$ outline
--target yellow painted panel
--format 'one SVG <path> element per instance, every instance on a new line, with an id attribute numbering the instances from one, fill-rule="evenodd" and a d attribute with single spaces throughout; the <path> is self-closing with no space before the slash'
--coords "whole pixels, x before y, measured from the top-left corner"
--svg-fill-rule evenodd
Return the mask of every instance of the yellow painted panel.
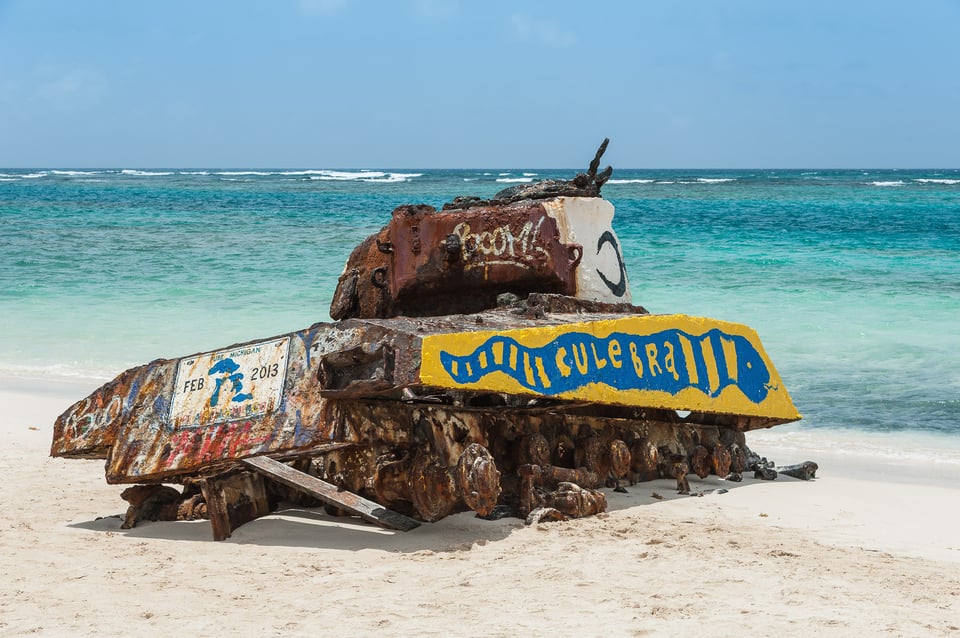
<path id="1" fill-rule="evenodd" d="M 604 403 L 757 416 L 793 420 L 801 418 L 754 330 L 745 325 L 684 315 L 637 315 L 610 320 L 511 330 L 456 333 L 424 337 L 422 349 L 421 380 L 425 384 L 449 388 L 536 395 Z"/>

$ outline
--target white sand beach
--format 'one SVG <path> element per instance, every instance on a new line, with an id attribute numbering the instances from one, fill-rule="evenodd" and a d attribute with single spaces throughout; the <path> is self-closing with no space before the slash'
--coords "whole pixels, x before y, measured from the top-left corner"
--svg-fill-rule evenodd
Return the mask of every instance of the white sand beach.
<path id="1" fill-rule="evenodd" d="M 48 456 L 53 421 L 60 412 L 94 388 L 97 382 L 9 379 L 0 381 L 0 430 L 7 445 L 0 459 L 0 635 L 371 635 L 529 635 L 682 636 L 860 635 L 960 636 L 960 474 L 955 468 L 879 466 L 853 457 L 811 458 L 821 464 L 817 479 L 806 483 L 784 476 L 770 483 L 747 478 L 739 484 L 690 476 L 694 492 L 728 488 L 729 492 L 678 497 L 670 480 L 633 485 L 627 494 L 608 493 L 609 513 L 588 519 L 528 526 L 513 518 L 488 523 L 466 512 L 406 533 L 387 532 L 354 519 L 335 519 L 317 510 L 285 510 L 242 526 L 225 542 L 213 542 L 207 521 L 142 523 L 132 530 L 120 530 L 123 487 L 105 484 L 102 461 L 53 459 Z M 763 446 L 764 432 L 747 438 L 752 448 L 783 463 L 801 462 L 803 454 L 790 459 Z"/>

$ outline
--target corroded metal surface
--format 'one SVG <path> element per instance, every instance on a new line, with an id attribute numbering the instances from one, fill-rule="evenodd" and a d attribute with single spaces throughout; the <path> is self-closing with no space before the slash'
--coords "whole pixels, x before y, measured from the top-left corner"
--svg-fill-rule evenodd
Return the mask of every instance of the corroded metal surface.
<path id="1" fill-rule="evenodd" d="M 598 174 L 599 162 L 609 141 L 604 139 L 588 170 L 571 180 L 543 180 L 506 189 L 490 200 L 459 197 L 439 211 L 428 205 L 403 205 L 394 210 L 389 224 L 360 244 L 350 255 L 335 291 L 330 313 L 332 318 L 413 316 L 473 312 L 495 307 L 497 294 L 505 293 L 555 292 L 582 298 L 630 302 L 629 289 L 618 240 L 610 222 L 614 209 L 600 198 L 600 189 L 613 172 L 610 167 Z M 587 268 L 577 269 L 586 255 Z M 597 277 L 603 284 L 592 285 Z"/>
<path id="2" fill-rule="evenodd" d="M 148 395 L 155 390 L 152 386 L 143 386 L 143 377 L 152 364 L 146 364 L 126 371 L 73 406 L 56 420 L 50 455 L 77 458 L 106 458 L 117 438 L 117 434 L 143 390 Z"/>
<path id="3" fill-rule="evenodd" d="M 534 509 L 548 506 L 560 483 L 571 483 L 590 489 L 615 486 L 622 480 L 631 483 L 661 476 L 677 478 L 689 471 L 685 460 L 699 447 L 709 455 L 744 442 L 742 432 L 726 437 L 720 427 L 683 424 L 673 411 L 632 410 L 615 417 L 586 412 L 580 406 L 562 405 L 492 409 L 418 403 L 399 403 L 387 408 L 384 401 L 352 400 L 336 402 L 335 411 L 344 421 L 364 423 L 363 442 L 353 447 L 316 455 L 315 466 L 320 477 L 372 498 L 392 509 L 432 521 L 456 511 L 471 509 L 486 515 L 497 501 L 524 516 Z M 464 474 L 473 471 L 476 478 L 464 478 Z M 648 474 L 652 455 L 653 475 Z"/>
<path id="4" fill-rule="evenodd" d="M 557 224 L 539 202 L 506 206 L 472 208 L 466 211 L 439 212 L 429 206 L 402 206 L 393 211 L 391 223 L 358 247 L 351 255 L 335 292 L 331 315 L 335 319 L 354 317 L 389 317 L 399 315 L 432 315 L 459 312 L 473 312 L 496 306 L 496 295 L 507 292 L 526 295 L 534 291 L 572 294 L 576 292 L 574 271 L 583 254 L 583 246 L 573 243 L 563 243 Z"/>

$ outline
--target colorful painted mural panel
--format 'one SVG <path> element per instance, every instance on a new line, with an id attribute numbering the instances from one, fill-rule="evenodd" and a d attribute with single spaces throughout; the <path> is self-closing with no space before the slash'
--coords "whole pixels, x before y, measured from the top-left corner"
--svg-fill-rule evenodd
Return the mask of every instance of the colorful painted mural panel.
<path id="1" fill-rule="evenodd" d="M 791 419 L 800 418 L 772 363 L 766 355 L 755 332 L 745 325 L 683 315 L 645 315 L 605 321 L 493 332 L 477 332 L 428 336 L 423 341 L 421 381 L 439 387 L 522 393 L 576 400 Z"/>

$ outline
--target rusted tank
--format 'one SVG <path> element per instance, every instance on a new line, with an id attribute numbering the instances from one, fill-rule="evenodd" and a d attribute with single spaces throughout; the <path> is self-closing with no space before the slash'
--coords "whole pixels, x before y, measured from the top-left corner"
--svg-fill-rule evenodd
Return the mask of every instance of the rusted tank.
<path id="1" fill-rule="evenodd" d="M 403 517 L 432 522 L 458 510 L 556 517 L 592 515 L 607 507 L 602 489 L 668 476 L 684 491 L 689 471 L 737 479 L 747 463 L 744 432 L 801 418 L 754 331 L 740 324 L 683 315 L 652 315 L 632 304 L 619 243 L 611 225 L 613 207 L 599 193 L 611 170 L 597 171 L 604 143 L 587 172 L 570 181 L 538 183 L 506 191 L 489 201 L 461 197 L 439 211 L 427 206 L 401 206 L 383 229 L 363 242 L 348 259 L 330 311 L 336 322 L 315 324 L 304 330 L 175 359 L 158 360 L 127 371 L 63 413 L 56 421 L 51 455 L 105 459 L 108 483 L 184 484 L 179 503 L 167 488 L 132 492 L 126 524 L 144 517 L 211 517 L 217 539 L 270 507 L 231 507 L 265 498 L 281 483 L 384 525 L 389 510 L 395 528 Z"/>

